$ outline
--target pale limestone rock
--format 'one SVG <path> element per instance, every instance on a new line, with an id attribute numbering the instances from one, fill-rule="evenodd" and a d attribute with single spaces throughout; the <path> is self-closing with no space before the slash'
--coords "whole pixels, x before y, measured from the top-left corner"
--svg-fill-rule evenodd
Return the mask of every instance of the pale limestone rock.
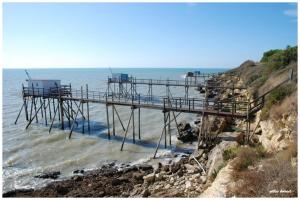
<path id="1" fill-rule="evenodd" d="M 231 169 L 230 162 L 229 164 L 220 170 L 211 186 L 206 189 L 200 196 L 201 197 L 220 197 L 218 198 L 226 197 L 226 194 L 228 190 L 229 185 L 232 184 L 231 175 L 231 174 L 233 170 Z"/>
<path id="2" fill-rule="evenodd" d="M 207 170 L 208 168 L 207 174 L 209 178 L 213 173 L 214 171 L 218 171 L 219 167 L 223 164 L 223 152 L 227 149 L 234 147 L 235 147 L 239 144 L 237 142 L 233 141 L 222 141 L 222 142 L 213 148 L 209 154 L 208 159 L 206 166 Z"/>
<path id="3" fill-rule="evenodd" d="M 149 182 L 147 183 L 151 183 L 154 182 L 155 178 L 155 174 L 154 173 L 150 173 L 152 174 L 149 174 L 143 177 L 144 181 Z"/>
<path id="4" fill-rule="evenodd" d="M 288 147 L 289 140 L 292 139 L 288 136 L 290 136 L 291 130 L 288 128 L 284 128 L 280 129 L 276 126 L 276 122 L 270 119 L 269 120 L 263 121 L 260 123 L 262 131 L 261 135 L 259 137 L 259 141 L 268 152 L 274 152 L 285 149 Z"/>
<path id="5" fill-rule="evenodd" d="M 186 189 L 187 189 L 191 188 L 192 184 L 191 181 L 186 181 L 185 184 Z"/>

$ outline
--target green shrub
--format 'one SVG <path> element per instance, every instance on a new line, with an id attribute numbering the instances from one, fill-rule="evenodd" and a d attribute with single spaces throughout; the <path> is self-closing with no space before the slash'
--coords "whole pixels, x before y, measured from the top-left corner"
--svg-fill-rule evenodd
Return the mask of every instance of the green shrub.
<path id="1" fill-rule="evenodd" d="M 254 149 L 249 147 L 245 147 L 240 149 L 239 150 L 237 154 L 237 158 L 233 163 L 233 168 L 238 171 L 240 171 L 245 169 L 249 166 L 254 164 L 254 163 L 257 159 L 257 155 L 255 150 Z"/>
<path id="2" fill-rule="evenodd" d="M 274 71 L 285 67 L 292 62 L 296 62 L 297 60 L 297 46 L 293 47 L 287 46 L 288 47 L 284 50 L 280 50 L 278 49 L 272 50 L 265 52 L 261 60 L 265 65 L 264 71 L 263 73 L 264 75 L 268 75 Z"/>
<path id="3" fill-rule="evenodd" d="M 223 158 L 226 162 L 227 161 L 236 157 L 238 152 L 238 148 L 237 147 L 233 147 L 233 148 L 226 149 L 223 153 Z"/>
<path id="4" fill-rule="evenodd" d="M 276 50 L 270 50 L 266 52 L 265 51 L 261 60 L 261 62 L 265 62 L 269 61 L 270 57 L 275 54 L 282 52 L 282 50 L 278 49 L 274 49 Z"/>
<path id="5" fill-rule="evenodd" d="M 267 157 L 267 152 L 265 148 L 260 144 L 261 145 L 256 146 L 255 149 L 257 154 L 259 158 L 263 158 Z"/>
<path id="6" fill-rule="evenodd" d="M 269 116 L 269 113 L 272 106 L 279 103 L 286 97 L 292 94 L 296 89 L 294 85 L 292 84 L 286 84 L 275 89 L 271 92 L 270 93 L 266 98 L 265 104 L 262 110 L 261 114 L 261 118 L 262 120 L 266 120 Z"/>

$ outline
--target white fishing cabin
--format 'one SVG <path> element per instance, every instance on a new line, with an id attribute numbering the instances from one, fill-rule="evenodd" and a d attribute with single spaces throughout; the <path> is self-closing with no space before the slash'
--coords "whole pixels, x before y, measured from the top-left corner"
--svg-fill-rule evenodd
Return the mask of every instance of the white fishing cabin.
<path id="1" fill-rule="evenodd" d="M 56 80 L 38 79 L 29 79 L 28 82 L 28 89 L 32 95 L 34 90 L 34 94 L 40 94 L 48 95 L 50 93 L 50 89 L 60 88 L 61 86 L 61 82 L 60 80 Z"/>
<path id="2" fill-rule="evenodd" d="M 130 79 L 129 78 L 128 74 L 120 73 L 114 73 L 112 74 L 112 78 L 111 80 L 115 82 L 126 82 Z"/>

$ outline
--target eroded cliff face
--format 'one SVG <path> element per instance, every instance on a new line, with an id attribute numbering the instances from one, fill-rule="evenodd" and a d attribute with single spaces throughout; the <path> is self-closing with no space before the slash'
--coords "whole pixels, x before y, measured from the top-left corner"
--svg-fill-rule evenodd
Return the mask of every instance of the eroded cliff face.
<path id="1" fill-rule="evenodd" d="M 296 127 L 297 115 L 293 114 L 286 117 L 288 118 L 285 119 L 281 119 L 281 128 L 278 122 L 271 119 L 269 119 L 265 121 L 260 122 L 261 131 L 261 135 L 258 136 L 259 140 L 265 149 L 269 152 L 276 152 L 278 151 L 287 149 L 290 143 L 295 140 L 296 130 L 292 127 Z"/>

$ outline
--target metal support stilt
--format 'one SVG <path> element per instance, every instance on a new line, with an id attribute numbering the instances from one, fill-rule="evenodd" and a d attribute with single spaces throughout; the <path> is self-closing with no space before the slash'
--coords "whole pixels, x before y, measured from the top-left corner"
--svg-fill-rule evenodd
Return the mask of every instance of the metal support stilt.
<path id="1" fill-rule="evenodd" d="M 74 127 L 74 125 L 76 121 L 77 116 L 79 112 L 81 104 L 83 103 L 81 101 L 78 108 L 78 109 L 75 115 L 75 117 L 73 121 L 69 135 L 68 139 L 69 138 L 70 139 L 71 138 Z"/>

